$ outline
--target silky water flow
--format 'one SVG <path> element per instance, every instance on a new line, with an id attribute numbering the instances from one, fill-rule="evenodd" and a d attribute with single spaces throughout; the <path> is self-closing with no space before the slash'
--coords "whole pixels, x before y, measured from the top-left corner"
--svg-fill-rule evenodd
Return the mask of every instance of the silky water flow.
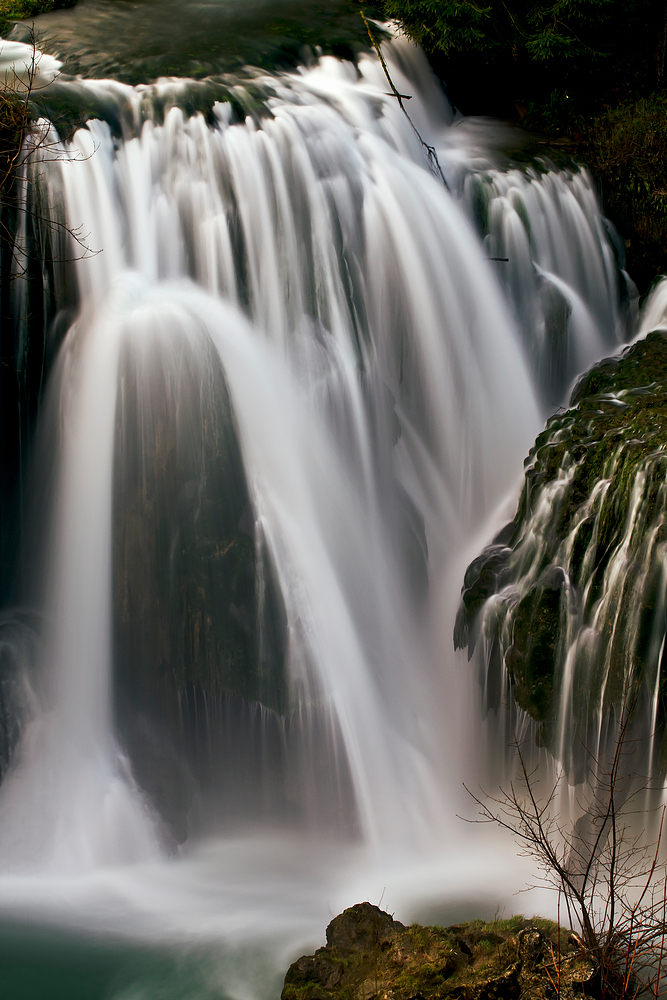
<path id="1" fill-rule="evenodd" d="M 406 120 L 374 56 L 361 56 L 357 66 L 327 56 L 295 72 L 254 78 L 262 109 L 238 122 L 229 103 L 216 103 L 209 119 L 180 110 L 178 82 L 131 88 L 105 81 L 61 81 L 58 86 L 104 94 L 126 123 L 122 140 L 98 120 L 63 143 L 46 121 L 25 191 L 37 191 L 52 218 L 84 236 L 73 252 L 79 306 L 52 368 L 34 451 L 56 437 L 55 463 L 33 471 L 43 552 L 34 563 L 41 625 L 21 675 L 20 721 L 0 793 L 0 905 L 4 913 L 185 948 L 213 942 L 217 958 L 206 972 L 225 996 L 273 996 L 288 958 L 319 939 L 332 914 L 367 895 L 405 916 L 432 912 L 458 917 L 461 905 L 516 907 L 510 896 L 526 879 L 509 843 L 475 839 L 458 818 L 461 779 L 474 783 L 485 774 L 478 691 L 451 638 L 462 572 L 517 493 L 524 458 L 548 411 L 565 398 L 577 373 L 627 338 L 634 322 L 632 285 L 620 269 L 586 172 L 500 168 L 496 125 L 454 117 L 418 49 L 396 41 L 386 50 L 397 89 L 413 95 Z M 446 183 L 432 172 L 414 127 L 437 151 Z M 18 276 L 14 295 L 17 317 L 28 310 L 25 279 Z M 236 85 L 242 105 L 248 80 Z"/>

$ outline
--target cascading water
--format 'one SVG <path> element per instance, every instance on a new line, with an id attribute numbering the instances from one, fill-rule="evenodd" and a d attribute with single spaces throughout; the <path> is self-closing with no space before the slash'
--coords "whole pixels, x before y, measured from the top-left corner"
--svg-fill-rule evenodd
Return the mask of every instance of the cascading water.
<path id="1" fill-rule="evenodd" d="M 234 101 L 253 113 L 239 122 L 228 100 L 190 118 L 176 105 L 183 84 L 133 88 L 99 82 L 58 83 L 114 105 L 113 122 L 126 122 L 122 139 L 94 120 L 64 144 L 48 131 L 50 155 L 33 160 L 32 189 L 98 254 L 77 254 L 78 317 L 63 341 L 42 422 L 60 421 L 56 486 L 44 474 L 42 516 L 50 521 L 41 652 L 31 676 L 36 698 L 0 792 L 0 835 L 4 868 L 26 872 L 47 866 L 54 876 L 159 857 L 160 846 L 247 826 L 341 836 L 364 844 L 376 857 L 435 847 L 451 824 L 454 779 L 443 759 L 448 741 L 462 742 L 467 684 L 452 656 L 445 698 L 435 637 L 453 612 L 440 603 L 473 539 L 515 480 L 545 410 L 583 367 L 625 336 L 630 309 L 586 174 L 506 170 L 456 123 L 417 49 L 393 44 L 389 66 L 418 130 L 437 150 L 450 190 L 431 174 L 415 132 L 389 93 L 378 61 L 361 55 L 356 66 L 326 56 L 297 72 L 238 82 Z M 189 872 L 165 860 L 147 878 L 155 893 L 156 870 Z"/>
<path id="2" fill-rule="evenodd" d="M 624 271 L 618 271 L 624 260 L 624 250 L 614 233 L 607 230 L 597 205 L 591 180 L 584 171 L 553 171 L 546 174 L 531 170 L 512 169 L 491 174 L 467 173 L 463 180 L 464 200 L 491 257 L 507 258 L 499 273 L 512 301 L 519 325 L 527 338 L 526 347 L 543 399 L 552 407 L 561 403 L 575 373 L 585 370 L 605 351 L 610 352 L 633 331 L 636 317 L 636 289 Z"/>
<path id="3" fill-rule="evenodd" d="M 632 741 L 633 777 L 643 776 L 651 803 L 662 796 L 666 761 L 664 671 L 666 581 L 664 568 L 665 532 L 664 373 L 665 345 L 662 303 L 663 287 L 659 284 L 644 306 L 638 339 L 620 355 L 596 364 L 576 386 L 567 409 L 551 417 L 526 461 L 525 484 L 515 517 L 468 567 L 456 629 L 456 642 L 476 658 L 481 675 L 486 710 L 496 712 L 506 698 L 515 735 L 526 733 L 554 756 L 572 785 L 604 778 L 605 760 L 616 751 L 620 725 Z"/>
<path id="4" fill-rule="evenodd" d="M 138 796 L 133 795 L 128 766 L 112 743 L 110 705 L 111 607 L 111 479 L 118 356 L 118 340 L 114 312 L 124 306 L 107 298 L 105 313 L 91 323 L 72 328 L 65 357 L 61 359 L 61 393 L 53 418 L 62 420 L 62 449 L 55 503 L 51 553 L 46 570 L 45 684 L 43 709 L 27 725 L 14 767 L 2 785 L 2 822 L 3 856 L 9 865 L 52 868 L 63 871 L 131 861 L 151 853 L 153 839 Z"/>

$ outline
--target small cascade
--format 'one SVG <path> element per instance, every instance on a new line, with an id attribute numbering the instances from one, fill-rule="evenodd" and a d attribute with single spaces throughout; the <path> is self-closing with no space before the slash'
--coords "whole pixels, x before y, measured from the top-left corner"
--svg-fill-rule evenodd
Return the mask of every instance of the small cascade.
<path id="1" fill-rule="evenodd" d="M 664 329 L 667 324 L 667 281 L 664 276 L 657 280 L 643 305 L 638 326 L 637 337 L 644 336 L 648 333 L 658 329 Z"/>
<path id="2" fill-rule="evenodd" d="M 157 844 L 249 822 L 332 831 L 381 847 L 432 843 L 440 839 L 451 793 L 435 735 L 456 712 L 456 676 L 442 705 L 430 630 L 443 580 L 516 476 L 545 409 L 582 367 L 625 334 L 621 282 L 586 173 L 497 170 L 462 157 L 450 110 L 417 49 L 394 43 L 387 51 L 393 80 L 410 101 L 412 122 L 438 152 L 449 186 L 433 175 L 412 125 L 397 106 L 376 57 L 361 55 L 357 65 L 325 56 L 301 71 L 240 81 L 203 116 L 178 107 L 180 83 L 133 89 L 103 82 L 59 82 L 80 97 L 95 91 L 116 107 L 108 122 L 93 120 L 64 143 L 42 122 L 52 155 L 35 158 L 31 182 L 51 215 L 85 238 L 72 266 L 53 275 L 55 301 L 70 306 L 75 283 L 79 312 L 61 347 L 42 423 L 62 421 L 53 505 L 46 485 L 40 517 L 52 523 L 36 702 L 0 793 L 0 837 L 7 866 L 91 867 L 151 857 Z M 482 201 L 488 208 L 482 240 L 470 220 Z"/>
<path id="3" fill-rule="evenodd" d="M 466 173 L 462 183 L 464 203 L 479 232 L 490 258 L 498 260 L 497 272 L 513 306 L 540 393 L 548 411 L 562 402 L 575 377 L 601 356 L 629 338 L 635 328 L 637 292 L 624 270 L 624 248 L 608 222 L 601 216 L 592 180 L 585 169 L 554 170 L 541 160 L 534 167 Z"/>

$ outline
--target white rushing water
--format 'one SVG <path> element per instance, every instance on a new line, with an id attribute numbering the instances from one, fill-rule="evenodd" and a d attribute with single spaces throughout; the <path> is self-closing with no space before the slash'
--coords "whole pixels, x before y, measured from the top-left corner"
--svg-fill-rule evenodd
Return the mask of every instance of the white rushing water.
<path id="1" fill-rule="evenodd" d="M 304 922 L 390 877 L 397 902 L 449 892 L 452 898 L 509 898 L 490 874 L 492 855 L 476 883 L 454 816 L 462 768 L 477 766 L 472 687 L 450 639 L 462 565 L 498 505 L 519 480 L 522 461 L 549 407 L 563 398 L 576 373 L 623 339 L 633 310 L 586 173 L 494 168 L 493 130 L 454 119 L 418 50 L 395 46 L 390 71 L 423 137 L 436 146 L 449 189 L 431 173 L 416 134 L 389 93 L 378 60 L 362 55 L 358 67 L 327 57 L 297 72 L 255 81 L 265 95 L 262 113 L 234 122 L 230 104 L 216 104 L 212 122 L 171 107 L 160 122 L 151 118 L 151 99 L 179 92 L 175 82 L 135 90 L 104 82 L 72 82 L 70 87 L 103 91 L 129 111 L 123 139 L 95 120 L 62 145 L 53 133 L 33 176 L 55 217 L 81 233 L 95 254 L 78 254 L 79 315 L 64 339 L 42 420 L 60 424 L 57 480 L 49 520 L 42 654 L 35 682 L 37 703 L 0 792 L 0 844 L 7 906 L 43 904 L 47 912 L 65 883 L 83 922 L 90 918 L 90 899 L 100 899 L 101 925 L 119 929 L 118 913 L 143 905 L 146 934 L 181 926 L 179 911 L 208 937 L 234 935 L 262 910 L 263 934 L 280 939 L 280 958 L 304 936 Z M 138 787 L 113 712 L 114 600 L 114 476 L 150 436 L 158 454 L 162 407 L 174 400 L 175 463 L 204 462 L 204 431 L 187 424 L 194 404 L 214 412 L 219 393 L 227 393 L 252 512 L 256 565 L 265 546 L 284 616 L 286 716 L 266 708 L 248 739 L 261 744 L 264 729 L 279 727 L 286 759 L 280 779 L 296 818 L 294 852 L 306 834 L 324 852 L 288 885 L 263 863 L 259 891 L 254 873 L 267 841 L 238 855 L 237 840 L 180 860 L 161 860 L 162 822 L 154 786 Z M 346 812 L 357 847 L 333 847 L 321 816 Z M 216 922 L 200 880 L 216 884 L 231 924 Z M 181 524 L 165 546 L 168 578 L 175 577 Z M 225 985 L 234 997 L 273 989 L 272 973 L 261 984 Z M 118 388 L 137 397 L 134 419 L 117 409 Z M 226 865 L 231 865 L 253 902 L 238 903 Z M 218 809 L 227 822 L 238 804 L 231 793 Z M 253 819 L 268 835 L 276 827 L 269 811 Z M 340 784 L 321 778 L 323 757 Z M 276 874 L 286 864 L 276 839 Z M 467 879 L 465 891 L 454 875 L 457 863 Z M 166 657 L 157 637 L 151 659 Z M 38 890 L 28 875 L 51 878 Z M 206 500 L 201 474 L 197 514 Z M 26 304 L 19 280 L 15 301 Z"/>
<path id="2" fill-rule="evenodd" d="M 16 765 L 2 786 L 4 864 L 69 871 L 150 856 L 152 835 L 142 816 L 142 805 L 134 792 L 128 764 L 114 745 L 111 727 L 110 689 L 111 625 L 111 481 L 118 339 L 107 313 L 88 327 L 85 339 L 72 330 L 72 354 L 62 359 L 62 397 L 59 401 L 63 443 L 54 519 L 56 523 L 47 583 L 46 625 L 47 687 L 44 708 L 28 723 Z"/>
<path id="3" fill-rule="evenodd" d="M 507 257 L 506 265 L 499 272 L 509 293 L 519 325 L 527 339 L 526 347 L 542 395 L 553 407 L 561 402 L 571 383 L 572 373 L 584 370 L 605 351 L 612 352 L 620 340 L 625 340 L 634 320 L 637 299 L 631 282 L 624 276 L 625 303 L 619 312 L 619 275 L 613 247 L 598 208 L 590 177 L 585 172 L 572 174 L 553 171 L 545 175 L 513 169 L 487 177 L 472 172 L 464 180 L 465 197 L 472 214 L 487 215 L 485 244 L 490 256 Z"/>

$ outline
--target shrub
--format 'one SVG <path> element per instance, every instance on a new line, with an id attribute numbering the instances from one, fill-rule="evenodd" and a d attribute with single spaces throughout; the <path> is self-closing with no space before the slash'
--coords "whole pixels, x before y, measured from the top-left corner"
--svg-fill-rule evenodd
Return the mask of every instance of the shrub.
<path id="1" fill-rule="evenodd" d="M 583 959 L 590 961 L 596 970 L 593 994 L 603 1000 L 637 1000 L 641 996 L 664 997 L 663 981 L 666 937 L 667 871 L 662 847 L 665 807 L 658 812 L 658 832 L 652 844 L 640 828 L 648 825 L 647 809 L 642 805 L 648 787 L 631 772 L 635 750 L 627 730 L 636 704 L 636 691 L 630 691 L 622 712 L 608 759 L 601 755 L 593 760 L 595 778 L 578 794 L 579 818 L 565 823 L 560 819 L 559 799 L 562 776 L 541 795 L 538 773 L 529 769 L 521 746 L 517 743 L 520 777 L 495 797 L 480 798 L 470 793 L 480 809 L 481 822 L 492 822 L 512 832 L 524 853 L 534 859 L 541 870 L 543 882 L 558 892 L 558 924 L 565 910 Z M 562 959 L 559 940 L 554 955 L 553 987 L 560 1000 Z"/>
<path id="2" fill-rule="evenodd" d="M 31 18 L 57 9 L 73 7 L 78 0 L 0 0 L 0 31 L 4 34 L 11 26 L 11 21 Z"/>

